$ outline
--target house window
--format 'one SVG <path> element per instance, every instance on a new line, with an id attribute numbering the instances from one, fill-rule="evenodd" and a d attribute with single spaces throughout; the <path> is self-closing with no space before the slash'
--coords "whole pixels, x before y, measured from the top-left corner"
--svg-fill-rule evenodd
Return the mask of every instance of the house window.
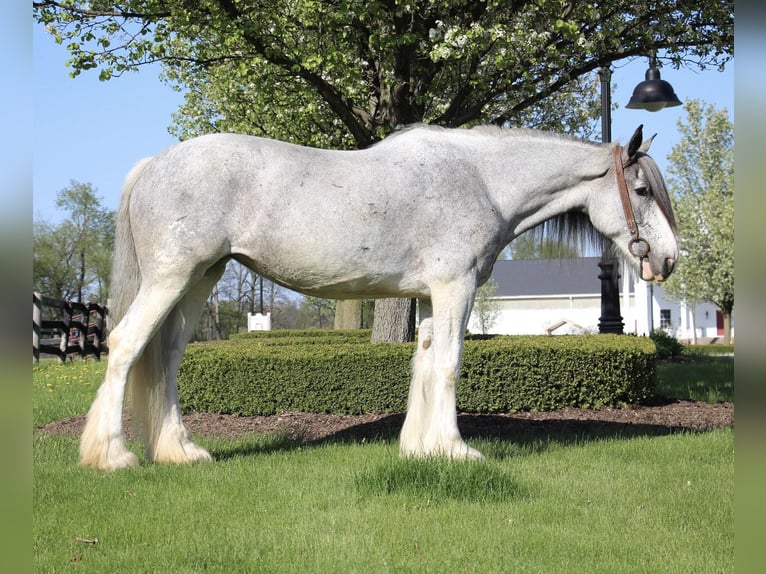
<path id="1" fill-rule="evenodd" d="M 671 329 L 672 325 L 671 318 L 671 309 L 660 309 L 660 329 L 667 330 Z"/>

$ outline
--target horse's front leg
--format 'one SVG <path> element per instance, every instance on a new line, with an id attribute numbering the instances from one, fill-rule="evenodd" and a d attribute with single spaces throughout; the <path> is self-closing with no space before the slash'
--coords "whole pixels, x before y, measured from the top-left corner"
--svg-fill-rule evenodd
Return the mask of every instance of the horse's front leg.
<path id="1" fill-rule="evenodd" d="M 413 377 L 407 414 L 400 441 L 400 453 L 405 456 L 445 456 L 458 459 L 483 459 L 481 453 L 467 445 L 462 438 L 457 425 L 456 392 L 462 355 L 463 338 L 475 291 L 475 284 L 471 277 L 461 281 L 448 284 L 437 290 L 432 290 L 433 317 L 421 323 L 421 332 L 413 368 Z"/>
<path id="2" fill-rule="evenodd" d="M 433 361 L 434 354 L 433 343 L 433 332 L 432 309 L 430 300 L 418 299 L 419 322 L 417 348 L 412 360 L 411 368 L 412 374 L 406 415 L 400 436 L 400 454 L 407 456 L 422 454 L 423 448 L 423 438 L 430 425 L 432 409 L 430 402 L 433 395 L 434 376 Z"/>

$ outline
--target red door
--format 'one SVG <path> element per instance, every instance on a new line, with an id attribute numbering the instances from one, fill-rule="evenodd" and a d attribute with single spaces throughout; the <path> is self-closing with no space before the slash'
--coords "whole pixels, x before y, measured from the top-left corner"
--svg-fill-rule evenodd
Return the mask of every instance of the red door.
<path id="1" fill-rule="evenodd" d="M 719 336 L 723 336 L 724 334 L 724 321 L 722 312 L 719 310 L 716 311 L 717 334 Z"/>

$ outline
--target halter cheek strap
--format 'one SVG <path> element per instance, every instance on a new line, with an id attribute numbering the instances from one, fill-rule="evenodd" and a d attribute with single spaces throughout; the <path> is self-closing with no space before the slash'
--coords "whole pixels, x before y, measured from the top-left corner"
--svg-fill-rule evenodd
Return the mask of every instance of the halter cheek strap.
<path id="1" fill-rule="evenodd" d="M 624 173 L 624 168 L 633 163 L 630 160 L 624 164 L 622 160 L 622 147 L 618 145 L 614 149 L 614 158 L 616 178 L 625 215 L 627 224 L 631 237 L 628 247 L 628 251 L 634 256 L 642 260 L 650 253 L 650 245 L 646 240 L 640 237 L 632 206 L 629 195 Z"/>

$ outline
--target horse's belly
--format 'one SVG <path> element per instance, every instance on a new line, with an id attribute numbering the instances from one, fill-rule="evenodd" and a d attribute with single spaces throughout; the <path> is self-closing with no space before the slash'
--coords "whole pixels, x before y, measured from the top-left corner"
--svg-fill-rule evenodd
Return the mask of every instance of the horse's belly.
<path id="1" fill-rule="evenodd" d="M 327 253 L 295 252 L 289 253 L 280 249 L 280 254 L 273 253 L 260 257 L 249 257 L 243 254 L 235 255 L 237 260 L 273 281 L 292 290 L 313 296 L 337 299 L 400 297 L 405 296 L 417 297 L 428 294 L 428 289 L 421 277 L 407 264 L 397 265 L 385 264 L 381 262 L 343 256 L 331 257 Z"/>

